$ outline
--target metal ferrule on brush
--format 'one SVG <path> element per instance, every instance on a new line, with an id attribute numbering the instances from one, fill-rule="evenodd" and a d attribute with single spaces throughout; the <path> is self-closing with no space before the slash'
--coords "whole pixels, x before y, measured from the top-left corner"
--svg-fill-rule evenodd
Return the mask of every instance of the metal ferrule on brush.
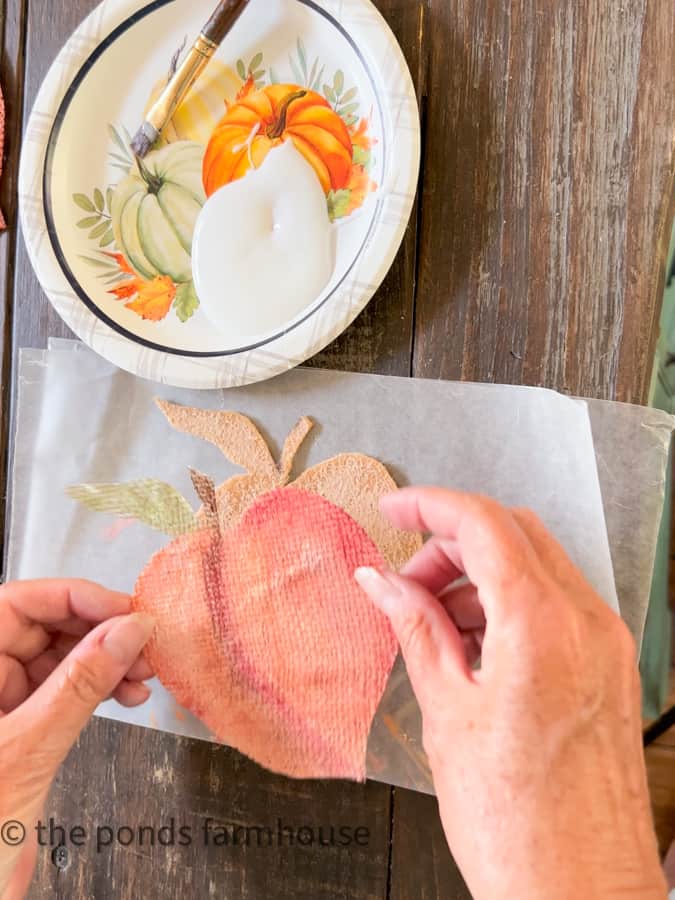
<path id="1" fill-rule="evenodd" d="M 154 143 L 158 138 L 162 130 L 172 117 L 214 54 L 217 49 L 218 45 L 206 37 L 200 34 L 167 86 L 151 108 L 141 129 L 150 142 Z"/>

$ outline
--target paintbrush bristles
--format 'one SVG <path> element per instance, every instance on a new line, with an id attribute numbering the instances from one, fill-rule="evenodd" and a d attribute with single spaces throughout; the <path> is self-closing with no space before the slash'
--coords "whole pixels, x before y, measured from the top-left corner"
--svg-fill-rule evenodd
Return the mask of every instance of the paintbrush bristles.
<path id="1" fill-rule="evenodd" d="M 157 133 L 151 134 L 147 123 L 144 123 L 138 131 L 132 141 L 131 148 L 137 158 L 143 159 L 147 156 L 159 136 Z"/>
<path id="2" fill-rule="evenodd" d="M 137 157 L 141 159 L 147 156 L 158 138 L 160 133 L 194 85 L 207 65 L 220 44 L 246 7 L 248 0 L 221 0 L 211 18 L 197 38 L 191 49 L 181 64 L 177 66 L 163 92 L 147 114 L 146 120 L 133 139 L 131 146 Z"/>

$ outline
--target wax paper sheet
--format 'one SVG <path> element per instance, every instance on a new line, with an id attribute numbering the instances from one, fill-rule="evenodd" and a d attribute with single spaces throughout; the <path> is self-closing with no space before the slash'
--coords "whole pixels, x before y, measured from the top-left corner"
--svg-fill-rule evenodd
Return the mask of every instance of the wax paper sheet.
<path id="1" fill-rule="evenodd" d="M 161 535 L 92 513 L 65 497 L 65 488 L 72 483 L 126 481 L 152 474 L 190 496 L 189 465 L 221 481 L 238 472 L 215 448 L 169 429 L 153 401 L 157 396 L 186 405 L 241 411 L 255 420 L 277 453 L 300 415 L 310 415 L 318 425 L 296 460 L 296 472 L 343 451 L 368 453 L 385 463 L 399 483 L 431 483 L 487 493 L 510 505 L 524 505 L 535 509 L 607 602 L 617 609 L 617 587 L 623 613 L 639 641 L 644 623 L 665 481 L 665 468 L 673 420 L 665 414 L 639 408 L 580 401 L 539 389 L 414 380 L 298 369 L 272 381 L 226 392 L 201 393 L 158 386 L 119 371 L 79 344 L 59 341 L 48 351 L 24 351 L 20 362 L 19 401 L 12 498 L 12 519 L 7 564 L 9 577 L 69 576 L 88 577 L 128 592 L 151 555 L 167 543 Z M 430 791 L 431 785 L 421 747 L 419 713 L 399 659 L 373 725 L 368 754 L 368 775 L 393 783 Z M 101 715 L 206 739 L 209 731 L 183 711 L 159 685 L 149 706 L 129 712 L 112 703 L 103 705 Z"/>

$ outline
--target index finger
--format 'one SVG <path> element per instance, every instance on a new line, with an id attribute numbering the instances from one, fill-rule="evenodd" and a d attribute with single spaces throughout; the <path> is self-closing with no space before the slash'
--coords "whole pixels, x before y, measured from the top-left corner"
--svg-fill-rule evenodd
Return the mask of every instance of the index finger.
<path id="1" fill-rule="evenodd" d="M 127 595 L 112 591 L 92 582 L 76 579 L 47 579 L 30 581 L 13 582 L 0 586 L 0 652 L 5 652 L 38 626 L 53 625 L 78 619 L 91 624 L 96 624 L 130 612 L 130 599 Z"/>
<path id="2" fill-rule="evenodd" d="M 522 595 L 522 588 L 541 572 L 541 564 L 534 548 L 510 511 L 491 498 L 438 488 L 406 488 L 382 498 L 381 509 L 395 526 L 403 530 L 426 532 L 455 542 L 459 557 L 457 561 L 470 580 L 478 588 L 480 600 L 494 611 L 507 599 L 510 608 Z"/>

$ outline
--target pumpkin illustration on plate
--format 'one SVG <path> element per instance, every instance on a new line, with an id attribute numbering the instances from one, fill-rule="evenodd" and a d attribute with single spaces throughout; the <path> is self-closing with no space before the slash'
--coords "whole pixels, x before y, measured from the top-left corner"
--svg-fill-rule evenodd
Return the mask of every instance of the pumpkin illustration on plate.
<path id="1" fill-rule="evenodd" d="M 129 174 L 115 189 L 112 204 L 112 223 L 117 247 L 139 277 L 147 280 L 166 275 L 176 284 L 190 282 L 192 278 L 191 248 L 196 221 L 206 199 L 201 180 L 203 147 L 193 142 L 177 142 L 149 154 L 145 160 L 137 160 Z"/>
<path id="2" fill-rule="evenodd" d="M 109 167 L 119 173 L 101 186 L 87 185 L 72 195 L 76 228 L 85 234 L 88 245 L 80 257 L 91 270 L 91 277 L 100 281 L 106 304 L 114 297 L 127 311 L 147 322 L 190 323 L 200 306 L 192 271 L 192 245 L 199 212 L 210 195 L 263 165 L 271 149 L 291 142 L 314 172 L 324 193 L 330 222 L 345 220 L 364 206 L 368 197 L 377 191 L 382 162 L 374 149 L 380 140 L 374 132 L 373 112 L 365 109 L 366 101 L 360 85 L 338 68 L 331 77 L 320 56 L 309 56 L 301 36 L 297 39 L 297 58 L 289 57 L 290 69 L 282 69 L 265 57 L 265 50 L 258 48 L 248 61 L 239 58 L 232 67 L 214 58 L 166 126 L 146 160 L 136 160 L 131 149 L 132 139 L 127 122 L 109 122 Z M 181 47 L 148 94 L 144 110 L 146 114 L 175 71 L 183 51 Z M 140 112 L 134 115 L 133 126 L 137 127 Z M 124 315 L 131 328 L 134 320 Z"/>
<path id="3" fill-rule="evenodd" d="M 242 86 L 242 81 L 231 68 L 218 59 L 212 59 L 193 90 L 187 96 L 176 111 L 170 121 L 164 126 L 160 139 L 161 144 L 174 143 L 180 141 L 193 141 L 206 146 L 214 129 L 222 117 L 225 103 L 234 101 Z M 162 78 L 154 86 L 144 111 L 145 115 L 167 85 L 167 78 Z"/>
<path id="4" fill-rule="evenodd" d="M 216 736 L 269 768 L 294 777 L 330 777 L 365 778 L 367 738 L 396 656 L 397 645 L 388 623 L 356 584 L 353 571 L 360 566 L 402 565 L 421 545 L 421 537 L 396 530 L 378 512 L 378 499 L 396 485 L 384 466 L 372 457 L 348 453 L 314 466 L 290 482 L 295 458 L 313 423 L 303 417 L 288 436 L 278 464 L 254 423 L 239 413 L 191 409 L 160 401 L 160 408 L 174 428 L 213 443 L 232 461 L 248 471 L 216 487 L 212 479 L 192 471 L 193 484 L 203 506 L 196 514 L 178 491 L 154 479 L 125 485 L 83 485 L 69 489 L 69 495 L 92 509 L 137 518 L 175 539 L 151 559 L 136 584 L 132 606 L 154 616 L 158 626 L 145 652 L 156 673 L 178 702 L 203 720 Z"/>
<path id="5" fill-rule="evenodd" d="M 244 176 L 249 169 L 259 167 L 273 147 L 289 139 L 314 169 L 325 193 L 343 189 L 348 183 L 352 168 L 353 152 L 351 136 L 343 120 L 332 108 L 326 99 L 313 91 L 294 84 L 275 84 L 261 89 L 243 93 L 238 101 L 231 105 L 213 133 L 205 154 L 203 168 L 203 181 L 206 195 L 210 196 L 221 187 Z"/>

